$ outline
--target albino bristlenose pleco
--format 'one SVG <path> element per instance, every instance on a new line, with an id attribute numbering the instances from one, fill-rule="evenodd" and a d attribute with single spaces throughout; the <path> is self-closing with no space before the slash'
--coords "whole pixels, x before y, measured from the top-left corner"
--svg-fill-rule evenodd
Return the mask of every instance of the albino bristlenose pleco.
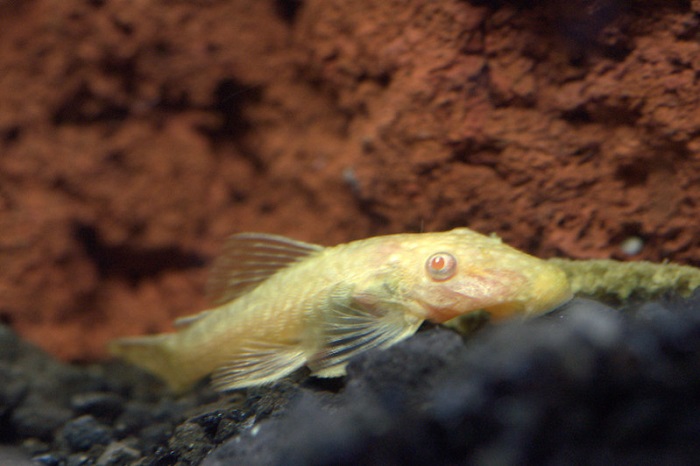
<path id="1" fill-rule="evenodd" d="M 110 344 L 111 352 L 160 376 L 176 391 L 182 391 L 210 373 L 215 389 L 224 390 L 259 385 L 277 380 L 305 365 L 318 377 L 343 376 L 348 360 L 358 353 L 374 348 L 385 348 L 412 335 L 425 320 L 439 323 L 480 310 L 488 311 L 494 319 L 542 314 L 569 300 L 572 294 L 565 272 L 555 265 L 512 248 L 497 238 L 480 234 L 466 228 L 459 228 L 446 232 L 379 236 L 326 248 L 274 235 L 251 233 L 233 235 L 215 264 L 209 292 L 217 307 L 176 321 L 177 333 L 119 339 Z"/>

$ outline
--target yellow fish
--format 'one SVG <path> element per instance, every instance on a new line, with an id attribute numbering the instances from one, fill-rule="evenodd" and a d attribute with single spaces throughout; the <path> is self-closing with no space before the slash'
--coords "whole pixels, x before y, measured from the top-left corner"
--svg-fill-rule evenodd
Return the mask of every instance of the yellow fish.
<path id="1" fill-rule="evenodd" d="M 209 291 L 218 307 L 174 322 L 179 329 L 176 333 L 119 339 L 110 343 L 111 352 L 162 377 L 174 391 L 182 391 L 210 373 L 216 390 L 225 390 L 260 385 L 275 381 L 305 365 L 318 377 L 343 376 L 348 359 L 371 348 L 386 348 L 412 335 L 424 320 L 440 323 L 476 310 L 486 310 L 495 318 L 544 313 L 570 299 L 572 295 L 565 273 L 556 266 L 505 245 L 498 238 L 482 235 L 464 227 L 446 232 L 379 236 L 326 248 L 269 234 L 247 233 L 233 235 L 226 245 L 224 253 L 215 263 Z"/>

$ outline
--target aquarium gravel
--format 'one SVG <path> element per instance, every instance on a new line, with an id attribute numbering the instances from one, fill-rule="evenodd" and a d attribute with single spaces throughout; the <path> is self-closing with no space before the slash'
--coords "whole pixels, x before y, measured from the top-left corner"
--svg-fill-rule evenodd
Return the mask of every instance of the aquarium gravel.
<path id="1" fill-rule="evenodd" d="M 204 384 L 184 396 L 169 395 L 155 379 L 130 367 L 116 363 L 82 366 L 61 364 L 19 339 L 5 326 L 0 331 L 0 439 L 5 449 L 19 447 L 26 457 L 44 465 L 192 465 L 265 464 L 278 465 L 383 464 L 689 464 L 697 462 L 700 437 L 700 292 L 688 299 L 670 298 L 615 309 L 594 301 L 577 299 L 558 311 L 530 321 L 487 326 L 467 338 L 445 328 L 427 326 L 411 338 L 388 349 L 368 352 L 351 361 L 345 379 L 309 379 L 303 371 L 270 386 L 218 395 Z"/>

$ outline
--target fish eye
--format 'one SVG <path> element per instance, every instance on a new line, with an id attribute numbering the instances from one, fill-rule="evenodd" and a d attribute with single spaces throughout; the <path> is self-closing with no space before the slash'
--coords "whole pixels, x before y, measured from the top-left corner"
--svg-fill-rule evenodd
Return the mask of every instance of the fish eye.
<path id="1" fill-rule="evenodd" d="M 444 281 L 450 279 L 456 274 L 457 268 L 457 260 L 452 254 L 445 252 L 439 252 L 430 256 L 427 260 L 425 266 L 428 275 L 435 281 Z"/>

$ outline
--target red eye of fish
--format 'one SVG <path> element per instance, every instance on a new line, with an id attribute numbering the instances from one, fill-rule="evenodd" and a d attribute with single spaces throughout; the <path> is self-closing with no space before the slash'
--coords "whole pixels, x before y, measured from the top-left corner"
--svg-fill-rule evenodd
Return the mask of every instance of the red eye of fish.
<path id="1" fill-rule="evenodd" d="M 431 255 L 426 262 L 426 271 L 434 281 L 443 281 L 453 277 L 457 270 L 457 259 L 452 255 L 445 252 L 442 252 Z"/>

